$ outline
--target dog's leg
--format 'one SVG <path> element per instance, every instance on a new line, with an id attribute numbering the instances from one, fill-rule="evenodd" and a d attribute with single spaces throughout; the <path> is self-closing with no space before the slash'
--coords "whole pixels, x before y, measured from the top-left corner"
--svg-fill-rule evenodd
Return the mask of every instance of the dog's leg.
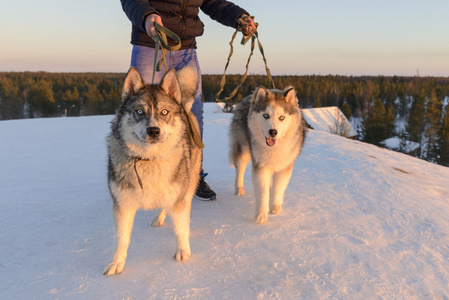
<path id="1" fill-rule="evenodd" d="M 273 185 L 271 190 L 270 209 L 271 214 L 277 214 L 281 213 L 282 209 L 283 200 L 285 191 L 290 180 L 293 168 L 293 164 L 283 170 L 274 173 L 273 180 Z"/>
<path id="2" fill-rule="evenodd" d="M 244 176 L 246 168 L 249 163 L 251 159 L 251 155 L 250 152 L 245 152 L 247 153 L 242 153 L 240 157 L 238 162 L 235 162 L 236 172 L 235 187 L 235 191 L 236 195 L 243 195 L 245 194 L 244 183 Z"/>
<path id="3" fill-rule="evenodd" d="M 157 214 L 156 216 L 152 221 L 150 226 L 157 227 L 164 225 L 164 222 L 166 217 L 166 213 L 165 209 L 158 209 L 156 210 Z"/>
<path id="4" fill-rule="evenodd" d="M 112 261 L 104 270 L 103 274 L 109 276 L 109 275 L 118 274 L 123 270 L 125 263 L 133 225 L 136 210 L 133 206 L 132 208 L 128 207 L 114 206 L 114 215 L 116 231 L 115 244 L 116 249 Z"/>
<path id="5" fill-rule="evenodd" d="M 268 215 L 269 201 L 271 183 L 272 175 L 273 174 L 271 170 L 264 168 L 258 168 L 253 166 L 252 171 L 252 179 L 255 192 L 256 212 L 256 224 L 262 224 L 266 223 Z"/>
<path id="6" fill-rule="evenodd" d="M 190 230 L 190 202 L 182 208 L 179 208 L 173 211 L 169 211 L 170 216 L 173 221 L 174 227 L 174 232 L 177 239 L 177 250 L 174 257 L 178 262 L 182 262 L 187 261 L 190 257 L 191 253 L 189 240 Z"/>

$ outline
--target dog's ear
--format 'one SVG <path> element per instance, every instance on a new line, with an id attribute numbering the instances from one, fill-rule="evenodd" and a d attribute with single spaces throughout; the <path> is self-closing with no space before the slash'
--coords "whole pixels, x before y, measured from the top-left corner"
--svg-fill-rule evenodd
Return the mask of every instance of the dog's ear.
<path id="1" fill-rule="evenodd" d="M 284 90 L 284 97 L 287 103 L 288 103 L 292 105 L 299 106 L 297 97 L 296 96 L 296 92 L 295 90 L 291 85 Z"/>
<path id="2" fill-rule="evenodd" d="M 122 91 L 122 99 L 125 99 L 133 95 L 134 95 L 140 90 L 145 87 L 145 84 L 140 74 L 135 67 L 130 67 L 125 80 Z"/>
<path id="3" fill-rule="evenodd" d="M 171 69 L 166 72 L 160 84 L 160 88 L 168 95 L 174 99 L 179 103 L 181 103 L 181 92 L 179 84 L 175 70 Z"/>
<path id="4" fill-rule="evenodd" d="M 266 101 L 268 95 L 268 91 L 262 86 L 260 86 L 254 91 L 253 96 L 250 101 L 250 104 L 260 103 Z"/>

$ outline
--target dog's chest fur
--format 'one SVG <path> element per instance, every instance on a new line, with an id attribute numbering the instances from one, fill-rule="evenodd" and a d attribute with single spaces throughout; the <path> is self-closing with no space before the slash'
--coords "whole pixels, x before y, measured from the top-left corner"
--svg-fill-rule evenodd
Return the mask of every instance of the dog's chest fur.
<path id="1" fill-rule="evenodd" d="M 129 156 L 124 153 L 110 153 L 109 178 L 109 187 L 114 198 L 114 203 L 120 205 L 130 205 L 139 208 L 145 209 L 164 208 L 171 207 L 184 196 L 186 188 L 188 187 L 191 174 L 191 157 L 187 156 L 184 148 L 180 145 L 169 156 L 162 159 L 144 160 Z M 139 177 L 142 183 L 142 188 L 138 179 Z M 112 139 L 109 143 L 115 143 Z M 115 149 L 122 149 L 115 147 L 111 147 Z"/>

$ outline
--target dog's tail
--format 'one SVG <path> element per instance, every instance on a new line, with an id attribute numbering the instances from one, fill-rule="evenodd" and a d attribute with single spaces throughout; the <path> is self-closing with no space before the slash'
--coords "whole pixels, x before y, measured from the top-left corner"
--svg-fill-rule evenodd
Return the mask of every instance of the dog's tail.
<path id="1" fill-rule="evenodd" d="M 181 104 L 185 110 L 193 140 L 199 149 L 203 149 L 204 145 L 202 142 L 201 138 L 199 125 L 195 116 L 191 111 L 193 104 L 195 100 L 195 96 L 198 89 L 198 85 L 199 81 L 198 76 L 198 70 L 195 64 L 189 63 L 188 65 L 178 71 L 177 74 L 179 84 L 181 92 Z"/>
<path id="2" fill-rule="evenodd" d="M 198 74 L 196 65 L 190 62 L 188 65 L 178 71 L 177 75 L 181 90 L 182 97 L 183 101 L 182 101 L 185 108 L 190 111 L 192 105 L 195 97 L 196 92 L 198 88 Z"/>

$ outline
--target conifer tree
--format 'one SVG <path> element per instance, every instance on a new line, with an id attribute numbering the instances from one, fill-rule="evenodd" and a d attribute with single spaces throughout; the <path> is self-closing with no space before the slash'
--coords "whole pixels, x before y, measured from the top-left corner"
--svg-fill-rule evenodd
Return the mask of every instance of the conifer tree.
<path id="1" fill-rule="evenodd" d="M 425 118 L 426 124 L 426 130 L 425 130 L 427 141 L 427 150 L 426 161 L 436 161 L 439 151 L 439 137 L 441 134 L 441 117 L 442 113 L 441 108 L 441 103 L 435 91 L 432 91 L 430 95 L 427 100 L 426 107 L 426 114 Z"/>
<path id="2" fill-rule="evenodd" d="M 449 167 L 449 103 L 446 107 L 444 117 L 442 124 L 441 136 L 440 137 L 441 145 L 439 153 L 439 156 L 438 163 Z"/>
<path id="3" fill-rule="evenodd" d="M 12 80 L 8 78 L 0 78 L 0 120 L 13 119 L 18 119 L 23 118 L 23 99 L 20 98 L 18 85 L 14 84 Z"/>
<path id="4" fill-rule="evenodd" d="M 422 88 L 418 95 L 414 95 L 414 100 L 412 105 L 410 114 L 408 122 L 407 131 L 411 140 L 420 144 L 418 151 L 418 157 L 421 157 L 422 144 L 422 137 L 425 127 L 425 92 Z"/>
<path id="5" fill-rule="evenodd" d="M 385 106 L 379 98 L 374 102 L 374 108 L 370 109 L 367 117 L 364 123 L 364 141 L 373 144 L 377 145 L 381 145 L 381 142 L 387 138 L 385 132 L 385 126 L 384 122 L 385 118 Z"/>
<path id="6" fill-rule="evenodd" d="M 341 110 L 342 112 L 349 121 L 352 115 L 352 112 L 350 107 L 349 106 L 347 102 L 343 102 L 345 103 L 343 104 Z"/>
<path id="7" fill-rule="evenodd" d="M 314 107 L 317 108 L 321 107 L 320 97 L 321 96 L 317 95 Z"/>
<path id="8" fill-rule="evenodd" d="M 104 99 L 98 90 L 97 86 L 91 84 L 83 94 L 83 98 L 82 111 L 83 115 L 92 115 L 101 114 L 101 110 L 102 102 L 104 102 Z"/>
<path id="9" fill-rule="evenodd" d="M 395 124 L 396 118 L 393 111 L 394 109 L 392 103 L 389 103 L 385 113 L 385 120 L 384 118 L 385 126 L 385 132 L 386 138 L 392 137 L 395 133 Z"/>
<path id="10" fill-rule="evenodd" d="M 54 97 L 54 93 L 50 83 L 43 79 L 41 79 L 30 87 L 30 91 L 28 96 L 32 110 L 36 115 L 36 116 L 49 117 L 55 116 L 57 108 L 56 103 Z"/>

